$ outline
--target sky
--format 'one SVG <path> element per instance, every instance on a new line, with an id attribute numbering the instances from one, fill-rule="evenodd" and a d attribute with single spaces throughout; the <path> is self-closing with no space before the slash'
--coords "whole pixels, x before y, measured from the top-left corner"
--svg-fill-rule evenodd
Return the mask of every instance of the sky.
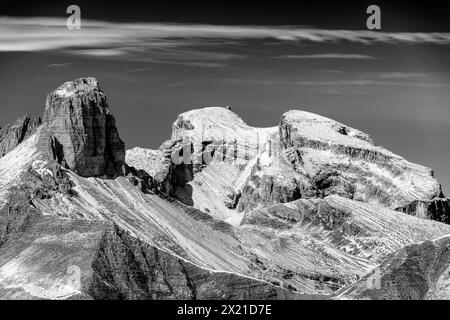
<path id="1" fill-rule="evenodd" d="M 170 137 L 171 125 L 179 114 L 194 108 L 210 106 L 229 106 L 249 124 L 256 126 L 277 126 L 283 112 L 293 109 L 306 110 L 326 116 L 369 133 L 376 142 L 411 161 L 433 168 L 446 193 L 450 195 L 450 42 L 449 1 L 429 1 L 419 4 L 411 4 L 405 1 L 377 2 L 381 9 L 381 31 L 371 31 L 366 28 L 366 8 L 372 2 L 358 1 L 309 2 L 251 1 L 140 2 L 132 0 L 116 4 L 99 1 L 22 2 L 3 0 L 0 9 L 0 126 L 5 126 L 27 112 L 35 116 L 42 116 L 46 95 L 66 81 L 88 76 L 96 77 L 107 96 L 112 113 L 116 116 L 119 132 L 128 149 L 136 146 L 154 148 Z M 76 3 L 81 9 L 81 30 L 66 29 L 66 7 Z"/>

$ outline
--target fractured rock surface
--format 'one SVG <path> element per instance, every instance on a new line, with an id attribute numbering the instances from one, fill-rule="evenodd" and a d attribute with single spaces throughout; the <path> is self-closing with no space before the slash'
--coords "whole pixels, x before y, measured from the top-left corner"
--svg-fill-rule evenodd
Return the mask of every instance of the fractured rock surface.
<path id="1" fill-rule="evenodd" d="M 116 126 L 114 116 L 110 113 L 105 94 L 101 90 L 96 79 L 92 78 L 82 78 L 64 84 L 48 95 L 43 122 L 48 131 L 51 141 L 54 157 L 66 167 L 83 177 L 96 176 L 116 176 L 125 160 L 125 147 L 123 142 L 120 138 Z"/>
<path id="2" fill-rule="evenodd" d="M 447 300 L 450 299 L 450 236 L 446 236 L 432 241 L 426 241 L 421 243 L 409 245 L 399 250 L 391 255 L 378 267 L 349 288 L 344 290 L 340 293 L 340 297 L 345 298 L 367 299 L 380 300 L 410 300 L 433 299 Z"/>
<path id="3" fill-rule="evenodd" d="M 278 127 L 266 128 L 249 127 L 240 117 L 226 108 L 212 107 L 194 110 L 181 114 L 172 126 L 172 138 L 158 150 L 133 149 L 127 152 L 127 161 L 137 168 L 167 177 L 171 167 L 170 154 L 188 143 L 192 144 L 192 155 L 193 179 L 185 179 L 178 200 L 192 196 L 191 205 L 201 210 L 207 211 L 216 217 L 238 225 L 245 212 L 280 203 L 285 203 L 302 198 L 321 198 L 335 194 L 343 197 L 394 209 L 407 208 L 417 201 L 432 201 L 441 194 L 440 186 L 431 169 L 412 163 L 382 147 L 375 145 L 372 139 L 365 133 L 325 117 L 302 111 L 293 110 L 283 114 Z M 444 201 L 435 202 L 436 213 L 418 216 L 445 222 L 447 215 Z M 178 194 L 167 192 L 182 186 L 174 180 L 166 178 L 166 193 L 176 198 Z M 209 161 L 205 163 L 205 152 Z M 186 183 L 192 187 L 187 189 Z"/>
<path id="4" fill-rule="evenodd" d="M 32 135 L 41 124 L 41 118 L 31 119 L 28 114 L 23 117 L 17 120 L 13 125 L 0 129 L 0 157 L 2 157 L 9 152 L 14 149 L 17 145 L 21 143 L 27 138 Z"/>
<path id="5" fill-rule="evenodd" d="M 429 219 L 442 222 L 450 225 L 450 199 L 446 198 L 435 198 L 430 200 L 415 200 L 406 206 L 402 208 L 397 208 L 396 210 L 403 212 L 407 214 L 415 216 L 426 219 Z"/>
<path id="6" fill-rule="evenodd" d="M 382 147 L 375 145 L 368 135 L 358 130 L 322 116 L 302 111 L 292 110 L 283 115 L 279 125 L 280 142 L 295 169 L 311 180 L 312 184 L 311 188 L 320 195 L 337 194 L 360 201 L 386 206 L 394 209 L 408 204 L 415 200 L 422 199 L 432 199 L 440 194 L 440 186 L 434 177 L 431 169 L 412 163 Z"/>
<path id="7" fill-rule="evenodd" d="M 273 299 L 296 298 L 295 294 L 262 281 L 229 273 L 217 272 L 204 269 L 168 253 L 148 245 L 133 237 L 116 226 L 92 221 L 68 221 L 43 217 L 33 223 L 20 237 L 16 237 L 0 249 L 0 296 L 4 299 L 172 299 Z"/>

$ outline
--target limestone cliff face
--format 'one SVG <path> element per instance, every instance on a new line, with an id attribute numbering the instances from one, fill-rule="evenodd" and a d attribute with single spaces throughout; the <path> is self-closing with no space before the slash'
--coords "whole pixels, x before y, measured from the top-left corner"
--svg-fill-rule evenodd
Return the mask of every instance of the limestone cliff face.
<path id="1" fill-rule="evenodd" d="M 431 169 L 412 163 L 382 147 L 374 144 L 372 140 L 367 134 L 328 118 L 304 111 L 292 110 L 282 116 L 279 127 L 279 135 L 282 154 L 289 159 L 294 169 L 303 174 L 305 178 L 311 180 L 311 187 L 318 197 L 334 194 L 369 203 L 385 206 L 393 209 L 405 206 L 416 200 L 429 200 L 438 196 L 440 192 L 440 186 L 434 177 Z"/>
<path id="2" fill-rule="evenodd" d="M 304 111 L 292 110 L 283 114 L 277 127 L 259 128 L 249 126 L 235 113 L 225 108 L 212 107 L 188 111 L 180 115 L 172 126 L 172 138 L 158 150 L 131 150 L 126 157 L 137 168 L 166 177 L 164 185 L 165 193 L 206 212 L 219 219 L 236 221 L 246 212 L 279 203 L 284 203 L 303 198 L 322 198 L 332 195 L 395 209 L 413 206 L 415 201 L 430 201 L 441 195 L 440 186 L 431 169 L 410 162 L 388 150 L 375 144 L 368 134 L 328 118 Z M 170 160 L 170 152 L 182 147 L 179 141 L 187 141 L 191 144 L 192 158 L 191 168 L 184 165 L 174 166 Z M 431 219 L 448 215 L 445 211 L 445 203 L 439 200 L 434 207 L 436 213 L 421 216 Z M 177 179 L 186 176 L 187 171 L 193 175 L 193 179 Z M 205 154 L 210 155 L 210 161 L 205 161 Z"/>
<path id="3" fill-rule="evenodd" d="M 299 295 L 263 281 L 233 273 L 208 270 L 144 242 L 134 237 L 114 224 L 83 220 L 71 220 L 40 216 L 33 218 L 21 234 L 15 233 L 10 241 L 0 248 L 0 298 L 5 299 L 48 299 L 155 300 L 181 299 L 185 300 L 200 299 L 295 299 Z M 9 271 L 12 265 L 22 275 L 20 279 Z"/>
<path id="4" fill-rule="evenodd" d="M 150 177 L 151 186 L 149 189 L 154 192 L 174 198 L 189 206 L 193 206 L 192 192 L 192 188 L 189 184 L 194 178 L 194 165 L 192 159 L 183 158 L 183 151 L 189 149 L 191 154 L 193 150 L 193 144 L 188 141 L 183 142 L 180 138 L 176 140 L 168 140 L 162 144 L 158 150 L 148 150 L 139 148 L 135 148 L 129 151 L 127 157 L 127 164 L 131 166 L 139 168 L 141 172 L 146 172 Z M 174 162 L 175 156 L 175 154 L 177 158 Z"/>
<path id="5" fill-rule="evenodd" d="M 91 282 L 87 290 L 90 296 L 96 299 L 178 299 L 185 300 L 198 299 L 202 300 L 221 299 L 258 299 L 266 300 L 292 298 L 296 295 L 265 282 L 231 273 L 213 272 L 201 268 L 189 262 L 178 258 L 173 255 L 146 244 L 132 237 L 122 230 L 116 227 L 110 229 L 104 234 L 99 246 L 98 251 L 92 263 L 92 267 L 94 271 Z"/>
<path id="6" fill-rule="evenodd" d="M 48 95 L 43 122 L 49 133 L 54 157 L 63 165 L 83 177 L 102 176 L 116 176 L 125 160 L 125 148 L 116 128 L 115 119 L 110 112 L 106 99 L 106 95 L 102 92 L 96 79 L 92 78 L 81 78 L 70 82 L 67 82 Z"/>
<path id="7" fill-rule="evenodd" d="M 397 210 L 420 218 L 429 219 L 445 223 L 450 225 L 450 199 L 446 198 L 436 198 L 429 200 L 416 200 L 406 206 L 401 208 L 397 208 Z"/>
<path id="8" fill-rule="evenodd" d="M 246 213 L 242 222 L 241 226 L 253 226 L 268 228 L 285 236 L 291 234 L 303 237 L 309 234 L 313 236 L 315 240 L 325 243 L 331 243 L 333 247 L 362 258 L 367 257 L 376 262 L 381 262 L 388 254 L 399 250 L 407 244 L 417 243 L 447 234 L 450 229 L 449 225 L 415 217 L 385 208 L 364 203 L 337 196 L 332 195 L 321 199 L 302 199 L 284 204 L 280 204 Z"/>
<path id="9" fill-rule="evenodd" d="M 27 114 L 16 121 L 13 125 L 9 125 L 6 127 L 0 130 L 0 157 L 2 157 L 35 132 L 37 128 L 41 125 L 41 119 L 39 118 L 33 119 Z"/>
<path id="10" fill-rule="evenodd" d="M 14 234 L 25 232 L 30 226 L 42 213 L 31 203 L 39 199 L 45 199 L 50 200 L 56 195 L 63 195 L 69 197 L 77 195 L 72 189 L 73 183 L 68 177 L 65 171 L 61 169 L 60 165 L 54 162 L 47 163 L 39 160 L 35 160 L 27 171 L 21 173 L 18 178 L 22 184 L 12 187 L 6 199 L 6 205 L 0 207 L 0 247 Z"/>
<path id="11" fill-rule="evenodd" d="M 424 299 L 439 300 L 446 300 L 450 299 L 450 278 L 449 274 L 450 268 L 450 236 L 446 236 L 432 241 L 426 241 L 421 243 L 409 245 L 392 254 L 377 268 L 350 287 L 344 290 L 340 293 L 339 297 L 348 298 L 383 300 L 420 300 Z"/>
<path id="12" fill-rule="evenodd" d="M 160 190 L 161 192 L 178 200 L 187 205 L 192 206 L 194 202 L 192 198 L 192 188 L 189 184 L 194 178 L 194 164 L 192 160 L 193 159 L 183 158 L 183 152 L 189 150 L 193 153 L 193 144 L 187 141 L 183 142 L 182 140 L 167 140 L 159 149 L 164 158 L 165 169 L 164 171 L 166 174 L 160 184 Z M 174 154 L 177 154 L 177 158 L 174 162 Z"/>
<path id="13" fill-rule="evenodd" d="M 305 191 L 299 183 L 299 180 L 286 163 L 277 163 L 267 167 L 263 165 L 262 155 L 251 169 L 243 187 L 239 189 L 237 194 L 238 198 L 237 210 L 241 212 L 250 211 L 261 206 L 269 206 L 278 203 L 285 203 L 293 201 L 305 196 Z"/>

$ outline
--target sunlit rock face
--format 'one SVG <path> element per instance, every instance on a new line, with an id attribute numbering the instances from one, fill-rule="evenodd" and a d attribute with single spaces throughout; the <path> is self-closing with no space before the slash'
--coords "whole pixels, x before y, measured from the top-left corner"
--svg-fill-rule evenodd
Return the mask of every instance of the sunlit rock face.
<path id="1" fill-rule="evenodd" d="M 375 145 L 368 135 L 358 130 L 322 116 L 307 112 L 292 110 L 283 115 L 279 126 L 280 140 L 281 145 L 295 169 L 310 178 L 312 189 L 320 196 L 325 196 L 331 194 L 337 194 L 360 201 L 395 208 L 406 205 L 417 199 L 432 199 L 440 193 L 440 185 L 433 176 L 431 169 L 412 163 L 382 147 Z"/>
<path id="2" fill-rule="evenodd" d="M 28 229 L 0 249 L 0 298 L 5 299 L 61 299 L 140 300 L 179 299 L 183 300 L 200 299 L 296 299 L 296 294 L 263 281 L 228 272 L 215 272 L 198 266 L 167 252 L 150 245 L 134 237 L 114 224 L 82 220 L 68 221 L 63 219 L 47 217 L 38 217 L 33 220 Z M 20 279 L 16 273 L 21 273 Z"/>
<path id="3" fill-rule="evenodd" d="M 81 176 L 87 177 L 92 176 L 115 176 L 124 162 L 125 158 L 124 144 L 120 138 L 115 123 L 115 118 L 110 113 L 105 94 L 101 90 L 96 79 L 92 78 L 81 78 L 64 84 L 48 95 L 44 117 L 44 124 L 50 135 L 53 152 L 58 161 Z"/>
<path id="4" fill-rule="evenodd" d="M 190 143 L 192 154 L 188 158 L 191 162 L 194 178 L 187 182 L 192 188 L 182 186 L 183 191 L 178 198 L 186 204 L 186 194 L 192 198 L 191 204 L 195 207 L 209 212 L 217 218 L 237 223 L 246 212 L 279 203 L 285 203 L 303 198 L 323 198 L 330 195 L 338 195 L 346 198 L 396 209 L 405 207 L 416 201 L 428 201 L 440 195 L 440 187 L 431 169 L 412 163 L 382 147 L 375 144 L 368 134 L 328 118 L 304 111 L 292 110 L 283 114 L 277 127 L 257 128 L 249 126 L 235 113 L 228 108 L 211 107 L 188 111 L 178 116 L 172 127 L 172 138 L 158 150 L 147 156 L 150 151 L 143 149 L 133 149 L 128 152 L 127 160 L 136 166 L 159 175 L 166 173 L 170 167 L 170 154 Z M 177 185 L 171 185 L 167 190 L 177 190 Z M 439 214 L 423 216 L 433 219 Z M 176 182 L 172 179 L 165 180 L 171 182 Z"/>

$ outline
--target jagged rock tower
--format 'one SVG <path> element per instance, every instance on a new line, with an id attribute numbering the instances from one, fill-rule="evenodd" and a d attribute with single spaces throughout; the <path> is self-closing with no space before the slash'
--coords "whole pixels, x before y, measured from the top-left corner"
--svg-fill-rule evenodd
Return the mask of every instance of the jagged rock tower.
<path id="1" fill-rule="evenodd" d="M 95 78 L 89 77 L 67 82 L 47 96 L 45 112 L 43 122 L 48 132 L 50 140 L 53 158 L 82 177 L 114 177 L 120 172 L 120 168 L 125 159 L 125 145 L 119 136 L 114 117 L 110 112 L 105 94 L 101 90 L 98 82 Z"/>

